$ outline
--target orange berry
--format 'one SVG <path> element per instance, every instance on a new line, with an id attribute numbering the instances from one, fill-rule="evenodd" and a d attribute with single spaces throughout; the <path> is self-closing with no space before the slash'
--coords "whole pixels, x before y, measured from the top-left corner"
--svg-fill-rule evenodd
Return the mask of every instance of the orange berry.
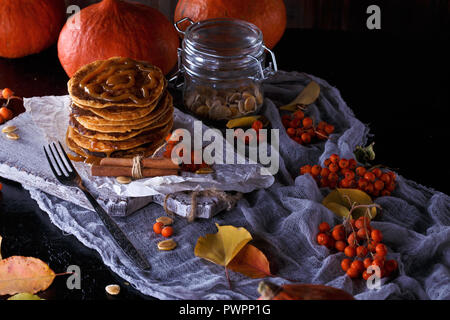
<path id="1" fill-rule="evenodd" d="M 372 263 L 372 265 L 377 266 L 381 268 L 384 266 L 384 260 L 378 257 L 375 257 Z"/>
<path id="2" fill-rule="evenodd" d="M 320 130 L 324 130 L 328 123 L 324 121 L 322 121 L 317 125 L 317 129 Z"/>
<path id="3" fill-rule="evenodd" d="M 287 129 L 287 134 L 290 136 L 294 136 L 296 132 L 296 130 L 294 128 L 290 127 Z"/>
<path id="4" fill-rule="evenodd" d="M 302 167 L 301 166 L 300 173 L 301 175 L 308 174 L 306 173 L 311 173 L 312 166 L 310 165 L 306 165 Z"/>
<path id="5" fill-rule="evenodd" d="M 365 216 L 361 216 L 363 217 L 360 217 L 356 220 L 355 225 L 357 229 L 362 229 L 360 228 L 368 227 L 370 224 L 370 219 L 367 217 Z"/>
<path id="6" fill-rule="evenodd" d="M 391 181 L 391 176 L 389 174 L 385 173 L 384 173 L 380 176 L 380 180 L 384 182 L 385 184 L 389 184 Z"/>
<path id="7" fill-rule="evenodd" d="M 161 234 L 165 237 L 170 237 L 173 233 L 173 228 L 171 226 L 167 226 L 162 229 Z"/>
<path id="8" fill-rule="evenodd" d="M 353 268 L 359 271 L 360 273 L 364 271 L 364 265 L 362 261 L 358 260 L 354 260 L 351 265 L 350 268 Z"/>
<path id="9" fill-rule="evenodd" d="M 334 228 L 332 232 L 332 237 L 336 240 L 344 240 L 345 238 L 345 230 L 343 225 L 339 225 L 335 227 Z"/>
<path id="10" fill-rule="evenodd" d="M 347 241 L 349 246 L 356 247 L 358 245 L 357 236 L 355 232 L 353 232 L 348 236 Z"/>
<path id="11" fill-rule="evenodd" d="M 328 187 L 329 185 L 328 179 L 326 177 L 322 177 L 320 180 L 320 187 L 323 188 Z"/>
<path id="12" fill-rule="evenodd" d="M 356 168 L 357 164 L 356 160 L 352 158 L 352 159 L 349 160 L 349 169 L 354 170 Z"/>
<path id="13" fill-rule="evenodd" d="M 165 225 L 161 222 L 156 222 L 153 226 L 153 231 L 157 234 L 161 234 L 162 230 L 164 226 Z"/>
<path id="14" fill-rule="evenodd" d="M 371 232 L 371 237 L 373 241 L 377 242 L 381 242 L 383 238 L 383 236 L 380 230 L 376 229 L 373 229 Z"/>
<path id="15" fill-rule="evenodd" d="M 328 168 L 324 167 L 325 168 L 322 168 L 320 172 L 320 176 L 323 177 L 327 178 L 330 173 L 330 170 Z"/>
<path id="16" fill-rule="evenodd" d="M 384 182 L 380 180 L 378 180 L 374 183 L 374 187 L 375 189 L 380 191 L 384 189 Z"/>
<path id="17" fill-rule="evenodd" d="M 339 162 L 339 167 L 343 169 L 347 168 L 349 164 L 349 161 L 346 159 L 341 159 Z"/>
<path id="18" fill-rule="evenodd" d="M 374 191 L 374 187 L 373 183 L 370 183 L 370 181 L 364 191 L 369 194 L 372 194 Z"/>
<path id="19" fill-rule="evenodd" d="M 350 180 L 354 180 L 355 178 L 355 173 L 353 171 L 349 170 L 347 170 L 344 174 L 345 179 Z"/>
<path id="20" fill-rule="evenodd" d="M 314 165 L 311 170 L 311 174 L 314 176 L 316 176 L 320 175 L 321 170 L 322 168 L 318 165 Z"/>
<path id="21" fill-rule="evenodd" d="M 340 252 L 344 252 L 345 249 L 347 245 L 344 241 L 340 240 L 339 240 L 335 242 L 335 246 L 336 250 L 338 250 Z"/>
<path id="22" fill-rule="evenodd" d="M 337 154 L 332 154 L 330 157 L 331 162 L 336 164 L 338 163 L 340 158 L 339 157 Z"/>
<path id="23" fill-rule="evenodd" d="M 290 125 L 289 126 L 293 128 L 300 128 L 301 126 L 301 119 L 295 118 L 294 119 L 290 121 Z"/>
<path id="24" fill-rule="evenodd" d="M 371 266 L 373 261 L 372 258 L 368 257 L 369 258 L 365 258 L 363 261 L 364 266 L 366 270 L 369 266 Z"/>
<path id="25" fill-rule="evenodd" d="M 356 255 L 356 251 L 355 247 L 349 246 L 347 246 L 344 250 L 344 254 L 349 257 L 355 257 Z"/>
<path id="26" fill-rule="evenodd" d="M 363 271 L 362 276 L 363 279 L 367 281 L 368 279 L 369 281 L 369 279 L 372 274 L 370 274 L 366 271 Z"/>
<path id="27" fill-rule="evenodd" d="M 295 112 L 294 111 L 293 115 L 295 118 L 300 119 L 302 120 L 304 117 L 304 112 L 301 110 L 299 110 Z"/>
<path id="28" fill-rule="evenodd" d="M 380 168 L 375 168 L 370 171 L 377 177 L 375 178 L 379 178 L 382 174 L 382 170 L 381 172 Z"/>
<path id="29" fill-rule="evenodd" d="M 387 252 L 387 249 L 385 245 L 380 243 L 378 244 L 377 244 L 375 248 L 376 254 L 380 256 L 381 257 L 386 256 Z"/>
<path id="30" fill-rule="evenodd" d="M 330 231 L 330 227 L 328 223 L 327 222 L 324 222 L 320 223 L 318 228 L 321 233 L 325 233 L 329 231 Z"/>
<path id="31" fill-rule="evenodd" d="M 368 185 L 368 181 L 363 178 L 360 178 L 358 181 L 358 185 L 359 189 L 364 190 L 366 189 Z"/>
<path id="32" fill-rule="evenodd" d="M 329 242 L 328 241 L 329 236 L 327 234 L 323 233 L 319 233 L 316 238 L 318 244 L 321 245 L 325 245 Z"/>
<path id="33" fill-rule="evenodd" d="M 370 182 L 374 182 L 376 178 L 376 176 L 371 172 L 367 172 L 364 174 L 364 178 Z"/>
<path id="34" fill-rule="evenodd" d="M 368 250 L 373 253 L 376 251 L 376 245 L 378 244 L 377 242 L 372 240 L 373 241 L 370 241 L 367 245 Z"/>
<path id="35" fill-rule="evenodd" d="M 366 229 L 362 228 L 357 231 L 357 235 L 358 239 L 363 240 L 364 240 L 368 237 L 368 233 Z"/>
<path id="36" fill-rule="evenodd" d="M 331 172 L 328 176 L 328 180 L 331 182 L 337 182 L 339 178 L 339 177 L 335 172 Z"/>
<path id="37" fill-rule="evenodd" d="M 359 176 L 363 177 L 365 175 L 366 171 L 366 169 L 364 167 L 360 166 L 361 167 L 357 167 L 356 170 L 356 174 Z"/>
<path id="38" fill-rule="evenodd" d="M 346 272 L 347 275 L 351 278 L 357 278 L 360 274 L 359 270 L 350 267 Z"/>
<path id="39" fill-rule="evenodd" d="M 305 117 L 302 122 L 303 123 L 303 127 L 306 128 L 311 128 L 313 126 L 313 122 L 312 118 L 308 117 Z"/>
<path id="40" fill-rule="evenodd" d="M 259 120 L 257 120 L 253 122 L 252 127 L 254 130 L 258 132 L 259 130 L 263 128 L 263 123 Z"/>
<path id="41" fill-rule="evenodd" d="M 398 262 L 395 260 L 389 260 L 385 262 L 385 268 L 388 273 L 391 273 L 397 270 L 398 266 Z"/>
<path id="42" fill-rule="evenodd" d="M 6 121 L 5 120 L 0 114 L 0 124 L 2 124 Z"/>
<path id="43" fill-rule="evenodd" d="M 356 220 L 354 219 L 350 219 L 349 222 L 353 229 L 357 228 L 356 227 L 355 222 L 356 224 Z"/>
<path id="44" fill-rule="evenodd" d="M 356 255 L 361 258 L 365 257 L 368 253 L 368 249 L 364 246 L 358 246 L 356 249 Z"/>
<path id="45" fill-rule="evenodd" d="M 5 121 L 11 120 L 13 117 L 13 113 L 9 108 L 5 107 L 1 107 L 0 110 L 0 116 L 2 116 L 3 117 Z"/>
<path id="46" fill-rule="evenodd" d="M 339 171 L 339 166 L 335 163 L 331 163 L 329 166 L 329 170 L 333 173 L 335 173 Z"/>
<path id="47" fill-rule="evenodd" d="M 301 136 L 301 138 L 303 142 L 303 143 L 307 144 L 311 142 L 312 139 L 311 134 L 307 133 L 303 133 Z"/>
<path id="48" fill-rule="evenodd" d="M 332 134 L 334 132 L 335 128 L 333 125 L 329 124 L 327 124 L 324 129 L 324 131 L 328 134 Z"/>
<path id="49" fill-rule="evenodd" d="M 349 269 L 352 263 L 352 261 L 350 259 L 346 258 L 344 259 L 343 259 L 341 263 L 341 267 L 345 273 L 348 269 Z"/>
<path id="50" fill-rule="evenodd" d="M 7 88 L 5 88 L 4 90 L 3 88 L 2 95 L 4 99 L 7 99 L 13 96 L 14 94 L 14 93 L 11 89 Z"/>

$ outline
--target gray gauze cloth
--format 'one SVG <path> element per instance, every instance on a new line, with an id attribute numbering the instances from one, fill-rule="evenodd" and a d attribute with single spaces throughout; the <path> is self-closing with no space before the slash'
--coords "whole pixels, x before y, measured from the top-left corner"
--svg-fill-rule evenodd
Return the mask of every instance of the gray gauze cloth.
<path id="1" fill-rule="evenodd" d="M 306 74 L 281 72 L 264 84 L 266 98 L 263 114 L 271 120 L 273 128 L 280 128 L 280 170 L 276 177 L 276 182 L 269 188 L 247 194 L 232 211 L 222 213 L 211 219 L 199 219 L 190 224 L 184 218 L 176 218 L 173 238 L 179 245 L 174 251 L 158 252 L 157 243 L 163 239 L 151 231 L 155 219 L 165 214 L 161 205 L 151 204 L 128 217 L 114 218 L 120 226 L 151 264 L 150 271 L 141 271 L 118 248 L 95 213 L 37 190 L 28 188 L 32 196 L 38 203 L 41 209 L 47 212 L 52 222 L 61 229 L 76 236 L 83 244 L 98 251 L 106 265 L 141 292 L 162 299 L 254 299 L 258 297 L 257 286 L 261 279 L 251 279 L 241 274 L 230 271 L 231 290 L 225 276 L 224 268 L 195 256 L 194 250 L 198 237 L 217 232 L 215 224 L 245 227 L 253 236 L 252 243 L 264 252 L 271 263 L 272 273 L 281 277 L 273 277 L 272 281 L 279 284 L 288 283 L 287 279 L 302 283 L 323 284 L 343 289 L 352 294 L 358 299 L 450 299 L 450 200 L 447 195 L 416 184 L 399 176 L 397 188 L 391 197 L 377 197 L 376 201 L 383 209 L 372 225 L 383 232 L 384 242 L 388 248 L 388 258 L 399 261 L 399 276 L 381 279 L 381 289 L 368 289 L 365 281 L 360 279 L 354 280 L 345 275 L 340 266 L 344 254 L 331 251 L 315 242 L 319 223 L 325 221 L 332 225 L 342 222 L 333 213 L 320 203 L 329 189 L 320 189 L 310 176 L 297 176 L 301 165 L 321 163 L 334 152 L 342 157 L 351 158 L 355 147 L 366 143 L 368 127 L 355 118 L 352 111 L 343 100 L 338 90 L 323 80 Z M 280 115 L 276 106 L 290 102 L 312 79 L 321 85 L 321 94 L 317 102 L 309 107 L 309 112 L 316 121 L 324 120 L 335 125 L 336 130 L 327 141 L 306 146 L 299 145 L 288 137 L 281 123 Z"/>

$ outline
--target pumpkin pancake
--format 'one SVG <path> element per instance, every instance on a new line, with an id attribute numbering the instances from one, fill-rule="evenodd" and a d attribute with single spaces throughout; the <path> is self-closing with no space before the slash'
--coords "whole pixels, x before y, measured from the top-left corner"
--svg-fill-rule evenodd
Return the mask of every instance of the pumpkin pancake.
<path id="1" fill-rule="evenodd" d="M 152 130 L 144 132 L 134 137 L 124 141 L 111 141 L 90 139 L 81 135 L 71 126 L 68 127 L 68 138 L 72 140 L 75 144 L 84 149 L 86 149 L 92 152 L 102 152 L 107 154 L 112 152 L 132 149 L 145 144 L 158 142 L 159 141 L 167 136 L 171 129 L 173 124 L 173 119 L 166 126 Z"/>
<path id="2" fill-rule="evenodd" d="M 93 62 L 79 69 L 68 82 L 68 90 L 74 102 L 78 105 L 94 108 L 104 108 L 113 106 L 132 107 L 148 107 L 157 103 L 167 86 L 167 81 L 161 70 L 157 67 L 146 62 L 133 60 L 129 58 L 114 57 L 107 60 L 101 60 Z"/>
<path id="3" fill-rule="evenodd" d="M 121 158 L 132 158 L 138 155 L 140 155 L 145 158 L 153 155 L 156 150 L 164 144 L 164 139 L 159 140 L 161 141 L 145 144 L 132 149 L 127 150 L 123 150 L 110 153 L 96 152 L 92 152 L 86 149 L 80 147 L 71 139 L 66 134 L 66 144 L 70 150 L 79 156 L 83 157 L 85 161 L 89 159 L 88 163 L 99 163 L 101 159 L 106 157 Z"/>
<path id="4" fill-rule="evenodd" d="M 108 125 L 104 124 L 100 125 L 81 121 L 79 118 L 73 117 L 72 116 L 73 122 L 75 121 L 79 124 L 85 129 L 99 133 L 129 133 L 133 131 L 138 130 L 156 128 L 168 123 L 169 121 L 173 119 L 173 107 L 167 111 L 158 118 L 149 120 L 144 122 L 133 124 L 120 124 L 120 122 L 115 122 Z"/>
<path id="5" fill-rule="evenodd" d="M 144 132 L 166 126 L 172 119 L 172 113 L 168 113 L 159 121 L 153 123 L 146 127 L 140 129 L 136 129 L 125 132 L 101 132 L 87 129 L 78 122 L 75 117 L 71 116 L 70 119 L 70 124 L 74 129 L 79 134 L 84 137 L 92 139 L 100 140 L 115 141 L 121 141 L 129 139 L 134 137 Z"/>
<path id="6" fill-rule="evenodd" d="M 84 109 L 77 109 L 77 107 L 72 107 L 72 113 L 79 123 L 88 128 L 92 130 L 97 130 L 101 126 L 131 126 L 138 125 L 144 123 L 149 123 L 153 121 L 157 121 L 163 116 L 167 113 L 173 112 L 173 100 L 171 95 L 168 92 L 165 97 L 154 111 L 147 115 L 133 120 L 119 120 L 120 116 L 114 121 L 103 118 Z M 105 132 L 115 132 L 110 130 Z"/>

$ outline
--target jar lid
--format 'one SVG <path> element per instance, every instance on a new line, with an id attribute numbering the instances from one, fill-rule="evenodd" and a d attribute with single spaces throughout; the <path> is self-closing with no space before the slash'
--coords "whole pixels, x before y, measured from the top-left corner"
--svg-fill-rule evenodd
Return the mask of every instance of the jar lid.
<path id="1" fill-rule="evenodd" d="M 258 75 L 264 56 L 264 52 L 263 35 L 260 29 L 251 23 L 235 19 L 212 19 L 195 23 L 189 26 L 186 30 L 182 45 L 183 51 L 183 64 L 187 72 L 196 75 L 204 75 L 212 77 L 216 76 L 222 78 L 232 78 L 237 76 L 239 71 L 246 70 L 249 74 L 253 73 Z M 221 73 L 219 76 L 217 72 Z"/>

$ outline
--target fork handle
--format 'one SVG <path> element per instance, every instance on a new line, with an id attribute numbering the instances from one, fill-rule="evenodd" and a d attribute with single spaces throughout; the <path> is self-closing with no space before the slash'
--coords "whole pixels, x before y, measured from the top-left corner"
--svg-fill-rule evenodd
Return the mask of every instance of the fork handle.
<path id="1" fill-rule="evenodd" d="M 147 260 L 143 258 L 127 237 L 120 228 L 101 206 L 99 204 L 93 196 L 84 188 L 80 188 L 86 196 L 107 229 L 110 233 L 118 245 L 124 252 L 127 256 L 138 264 L 140 268 L 145 270 L 151 268 Z"/>

